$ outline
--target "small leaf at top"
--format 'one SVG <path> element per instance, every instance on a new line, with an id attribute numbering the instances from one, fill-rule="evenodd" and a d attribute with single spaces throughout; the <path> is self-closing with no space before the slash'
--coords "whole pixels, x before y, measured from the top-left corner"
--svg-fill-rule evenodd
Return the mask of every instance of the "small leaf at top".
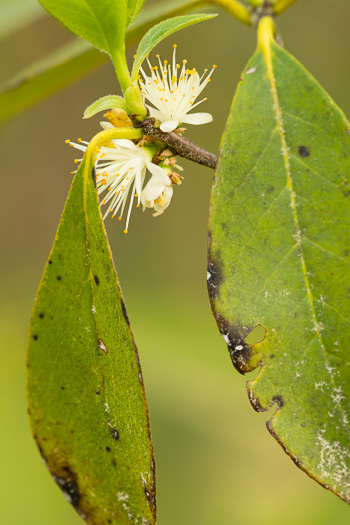
<path id="1" fill-rule="evenodd" d="M 122 525 L 155 523 L 155 487 L 153 451 L 150 436 L 147 406 L 138 355 L 116 276 L 100 212 L 94 180 L 93 160 L 85 157 L 74 179 L 62 216 L 55 241 L 40 284 L 31 319 L 27 365 L 28 410 L 33 434 L 43 458 L 54 479 L 70 502 L 87 523 L 105 525 L 116 523 Z M 126 130 L 132 137 L 136 130 Z"/>
<path id="2" fill-rule="evenodd" d="M 196 14 L 192 15 L 188 15 L 178 16 L 161 22 L 149 30 L 142 39 L 137 50 L 136 57 L 134 61 L 131 77 L 133 82 L 136 80 L 141 64 L 152 49 L 159 43 L 167 37 L 179 30 L 202 21 L 211 19 L 217 16 L 216 14 Z"/>
<path id="3" fill-rule="evenodd" d="M 145 1 L 146 0 L 127 0 L 127 8 L 128 18 L 127 25 L 129 26 L 133 21 L 136 17 L 143 5 Z"/>
<path id="4" fill-rule="evenodd" d="M 101 2 L 97 0 L 39 0 L 42 5 L 48 12 L 62 23 L 75 34 L 91 43 L 97 48 L 111 55 L 120 48 L 124 41 L 127 21 L 127 5 L 126 0 L 105 0 Z"/>
<path id="5" fill-rule="evenodd" d="M 91 104 L 85 109 L 83 118 L 86 119 L 90 118 L 96 114 L 102 111 L 115 108 L 122 109 L 128 113 L 127 103 L 126 105 L 125 99 L 119 96 L 115 95 L 109 95 L 100 98 Z"/>
<path id="6" fill-rule="evenodd" d="M 299 468 L 350 504 L 350 378 L 349 355 L 350 333 L 350 125 L 341 111 L 304 67 L 274 41 L 268 17 L 260 21 L 258 48 L 245 70 L 237 90 L 223 139 L 216 176 L 212 191 L 208 283 L 212 306 L 220 330 L 228 347 L 233 364 L 242 374 L 261 366 L 257 379 L 248 382 L 249 399 L 257 411 L 267 410 L 276 404 L 276 411 L 266 426 Z"/>

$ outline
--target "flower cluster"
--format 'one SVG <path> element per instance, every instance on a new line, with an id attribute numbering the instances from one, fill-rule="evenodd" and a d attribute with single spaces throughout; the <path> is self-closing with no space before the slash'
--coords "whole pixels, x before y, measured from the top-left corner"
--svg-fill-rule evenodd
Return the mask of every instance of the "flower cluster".
<path id="1" fill-rule="evenodd" d="M 147 57 L 148 64 L 150 71 L 150 76 L 147 76 L 143 69 L 140 69 L 144 79 L 139 76 L 140 88 L 145 100 L 148 100 L 153 106 L 146 105 L 150 113 L 150 116 L 155 118 L 161 122 L 160 129 L 165 132 L 170 132 L 177 128 L 180 123 L 198 125 L 210 123 L 213 119 L 211 114 L 202 112 L 189 114 L 187 113 L 207 99 L 205 98 L 197 102 L 194 102 L 210 81 L 212 73 L 217 66 L 215 64 L 209 74 L 206 69 L 201 77 L 194 67 L 192 70 L 187 68 L 187 60 L 183 60 L 182 67 L 176 62 L 176 50 L 177 46 L 174 44 L 172 64 L 170 65 L 166 59 L 162 65 L 162 63 L 159 55 L 157 55 L 159 66 L 152 66 Z"/>
<path id="2" fill-rule="evenodd" d="M 172 169 L 167 166 L 162 167 L 152 162 L 156 148 L 152 146 L 140 146 L 128 139 L 113 139 L 110 145 L 101 147 L 96 156 L 95 166 L 96 174 L 96 181 L 98 196 L 105 192 L 100 206 L 106 205 L 107 209 L 103 216 L 104 220 L 110 212 L 113 217 L 118 216 L 118 220 L 122 220 L 126 205 L 130 196 L 124 232 L 127 234 L 134 197 L 139 208 L 141 202 L 143 207 L 154 208 L 155 212 L 154 216 L 160 215 L 168 207 L 173 193 L 172 184 Z M 85 152 L 89 143 L 78 139 L 78 143 L 67 141 L 72 146 Z M 151 177 L 144 187 L 147 170 L 151 173 Z M 75 159 L 76 164 L 83 159 Z"/>
<path id="3" fill-rule="evenodd" d="M 101 199 L 101 206 L 106 208 L 103 219 L 110 213 L 112 217 L 118 216 L 118 220 L 122 220 L 125 209 L 127 206 L 125 232 L 127 234 L 133 202 L 138 207 L 142 204 L 144 208 L 153 208 L 155 212 L 152 216 L 159 216 L 169 206 L 173 193 L 173 186 L 181 184 L 182 177 L 173 169 L 183 170 L 177 165 L 173 152 L 165 147 L 161 149 L 147 136 L 138 141 L 133 141 L 126 139 L 114 139 L 106 146 L 101 147 L 97 153 L 95 163 L 97 192 Z M 159 66 L 152 67 L 148 60 L 151 76 L 147 76 L 141 68 L 144 79 L 139 78 L 142 94 L 154 107 L 146 105 L 152 117 L 160 121 L 160 130 L 167 132 L 176 130 L 181 123 L 202 124 L 213 121 L 210 113 L 187 113 L 206 99 L 193 103 L 207 84 L 216 66 L 204 77 L 207 71 L 200 77 L 195 69 L 191 70 L 186 69 L 186 62 L 184 59 L 182 69 L 176 62 L 176 46 L 174 46 L 172 66 L 168 65 L 166 60 L 163 66 L 158 56 Z M 132 122 L 124 110 L 111 110 L 105 116 L 109 120 L 100 123 L 103 129 L 123 127 L 132 127 Z M 75 148 L 85 152 L 89 143 L 79 138 L 77 142 L 65 141 Z M 147 171 L 151 175 L 146 183 Z M 83 159 L 76 159 L 78 164 Z"/>

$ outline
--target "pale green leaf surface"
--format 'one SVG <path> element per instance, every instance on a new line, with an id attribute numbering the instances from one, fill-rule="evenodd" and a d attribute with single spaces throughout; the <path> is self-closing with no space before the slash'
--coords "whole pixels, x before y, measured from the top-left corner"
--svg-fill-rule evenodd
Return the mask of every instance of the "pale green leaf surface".
<path id="1" fill-rule="evenodd" d="M 350 331 L 350 227 L 350 125 L 340 110 L 315 80 L 293 57 L 271 40 L 264 38 L 244 71 L 236 94 L 223 138 L 211 202 L 208 286 L 213 310 L 220 330 L 228 346 L 232 361 L 239 372 L 245 373 L 261 366 L 257 379 L 248 382 L 248 393 L 253 406 L 258 411 L 267 410 L 276 402 L 276 411 L 266 426 L 298 466 L 320 483 L 350 503 L 350 378 L 349 355 Z M 247 335 L 260 324 L 266 329 L 266 339 L 246 342 Z"/>
<path id="2" fill-rule="evenodd" d="M 41 453 L 54 479 L 82 517 L 89 523 L 94 525 L 155 523 L 155 492 L 153 451 L 150 439 L 148 415 L 140 366 L 136 348 L 116 276 L 100 212 L 92 175 L 92 160 L 84 160 L 75 177 L 62 216 L 56 238 L 38 291 L 32 316 L 29 339 L 27 381 L 29 415 L 33 433 Z"/>
<path id="3" fill-rule="evenodd" d="M 116 95 L 109 95 L 102 97 L 94 102 L 88 106 L 84 112 L 84 119 L 90 118 L 99 112 L 114 108 L 122 109 L 127 112 L 128 108 L 124 98 Z"/>
<path id="4" fill-rule="evenodd" d="M 129 25 L 133 22 L 143 5 L 145 1 L 146 0 L 127 0 L 127 6 L 128 18 L 127 25 Z"/>
<path id="5" fill-rule="evenodd" d="M 43 7 L 54 17 L 67 27 L 72 32 L 89 42 L 97 48 L 110 54 L 114 50 L 116 45 L 118 47 L 124 38 L 125 33 L 127 12 L 126 7 L 126 0 L 108 0 L 101 2 L 94 0 L 61 0 L 58 2 L 55 0 L 39 0 Z"/>
<path id="6" fill-rule="evenodd" d="M 0 123 L 7 120 L 38 103 L 45 98 L 65 87 L 93 69 L 108 60 L 108 55 L 99 52 L 84 41 L 75 41 L 64 46 L 44 59 L 36 62 L 5 85 L 0 88 Z M 152 6 L 143 10 L 126 33 L 126 43 L 131 44 L 144 32 L 163 17 L 170 16 L 192 9 L 202 3 L 197 0 L 189 2 L 174 0 L 174 1 Z"/>
<path id="7" fill-rule="evenodd" d="M 202 21 L 211 19 L 217 16 L 216 14 L 195 14 L 191 15 L 185 15 L 172 18 L 164 21 L 151 28 L 143 37 L 138 47 L 131 75 L 133 81 L 135 81 L 137 77 L 141 64 L 152 49 L 163 40 L 172 34 L 179 30 Z"/>
<path id="8" fill-rule="evenodd" d="M 124 45 L 125 34 L 127 26 L 128 10 L 127 0 L 103 0 L 102 2 L 99 0 L 84 0 L 94 14 L 101 29 L 108 46 L 108 52 L 112 57 L 115 51 L 116 51 Z"/>

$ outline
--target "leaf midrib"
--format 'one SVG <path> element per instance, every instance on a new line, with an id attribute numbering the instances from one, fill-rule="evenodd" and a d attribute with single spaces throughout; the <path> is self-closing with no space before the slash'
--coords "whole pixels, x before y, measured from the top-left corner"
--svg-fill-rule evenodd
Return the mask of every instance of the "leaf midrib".
<path id="1" fill-rule="evenodd" d="M 319 340 L 321 348 L 324 354 L 325 359 L 328 363 L 328 358 L 327 351 L 323 342 L 316 313 L 314 302 L 308 277 L 306 263 L 303 251 L 297 209 L 289 159 L 289 150 L 286 139 L 283 124 L 282 110 L 280 105 L 279 100 L 274 72 L 272 54 L 272 46 L 270 40 L 263 40 L 261 48 L 265 61 L 267 72 L 267 76 L 270 86 L 273 102 L 273 106 L 275 114 L 278 132 L 280 136 L 283 157 L 287 180 L 287 187 L 289 191 L 291 202 L 291 206 L 296 235 L 296 241 L 299 249 L 300 259 L 305 286 L 311 309 L 315 332 Z M 329 374 L 334 387 L 336 387 L 336 381 L 330 369 Z M 346 414 L 340 401 L 339 406 L 342 413 Z"/>

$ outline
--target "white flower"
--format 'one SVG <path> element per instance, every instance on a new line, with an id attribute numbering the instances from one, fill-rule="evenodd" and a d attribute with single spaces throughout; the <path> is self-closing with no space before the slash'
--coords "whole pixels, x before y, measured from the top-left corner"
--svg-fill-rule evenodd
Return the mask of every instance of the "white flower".
<path id="1" fill-rule="evenodd" d="M 153 157 L 155 152 L 153 147 L 140 147 L 134 144 L 131 140 L 123 139 L 113 139 L 111 142 L 114 146 L 105 147 L 101 147 L 97 155 L 95 164 L 96 174 L 96 182 L 98 195 L 106 192 L 101 204 L 109 206 L 103 217 L 104 218 L 111 212 L 113 217 L 119 213 L 118 219 L 122 220 L 123 213 L 129 196 L 130 198 L 125 228 L 124 233 L 127 233 L 133 202 L 133 196 L 137 197 L 137 207 L 140 206 L 142 190 L 147 170 L 148 169 L 152 176 L 145 189 L 152 180 L 151 187 L 155 187 L 164 189 L 172 184 L 171 180 L 164 169 L 152 162 Z M 79 144 L 67 141 L 70 145 L 85 152 L 89 143 L 78 139 Z M 83 159 L 76 159 L 75 162 L 79 162 Z"/>
<path id="2" fill-rule="evenodd" d="M 140 68 L 144 79 L 139 78 L 141 89 L 144 99 L 149 101 L 153 106 L 146 105 L 150 113 L 150 115 L 161 122 L 160 129 L 165 132 L 170 132 L 177 128 L 180 123 L 200 125 L 211 122 L 213 119 L 212 115 L 208 113 L 187 113 L 206 99 L 205 98 L 195 103 L 195 101 L 208 83 L 213 72 L 216 67 L 215 65 L 205 79 L 206 69 L 201 78 L 195 68 L 191 70 L 186 68 L 187 61 L 183 60 L 182 69 L 176 62 L 176 44 L 174 47 L 172 66 L 166 61 L 162 64 L 158 54 L 159 66 L 152 67 L 147 57 L 147 59 L 151 74 L 151 76 L 147 76 L 143 69 Z"/>
<path id="3" fill-rule="evenodd" d="M 169 205 L 173 194 L 173 188 L 171 184 L 165 184 L 164 181 L 153 175 L 145 187 L 141 194 L 141 201 L 143 205 L 143 208 L 154 208 L 155 212 L 152 217 L 155 217 L 161 215 Z M 164 171 L 170 175 L 171 173 L 171 169 L 165 167 Z M 168 177 L 170 182 L 172 180 Z"/>

